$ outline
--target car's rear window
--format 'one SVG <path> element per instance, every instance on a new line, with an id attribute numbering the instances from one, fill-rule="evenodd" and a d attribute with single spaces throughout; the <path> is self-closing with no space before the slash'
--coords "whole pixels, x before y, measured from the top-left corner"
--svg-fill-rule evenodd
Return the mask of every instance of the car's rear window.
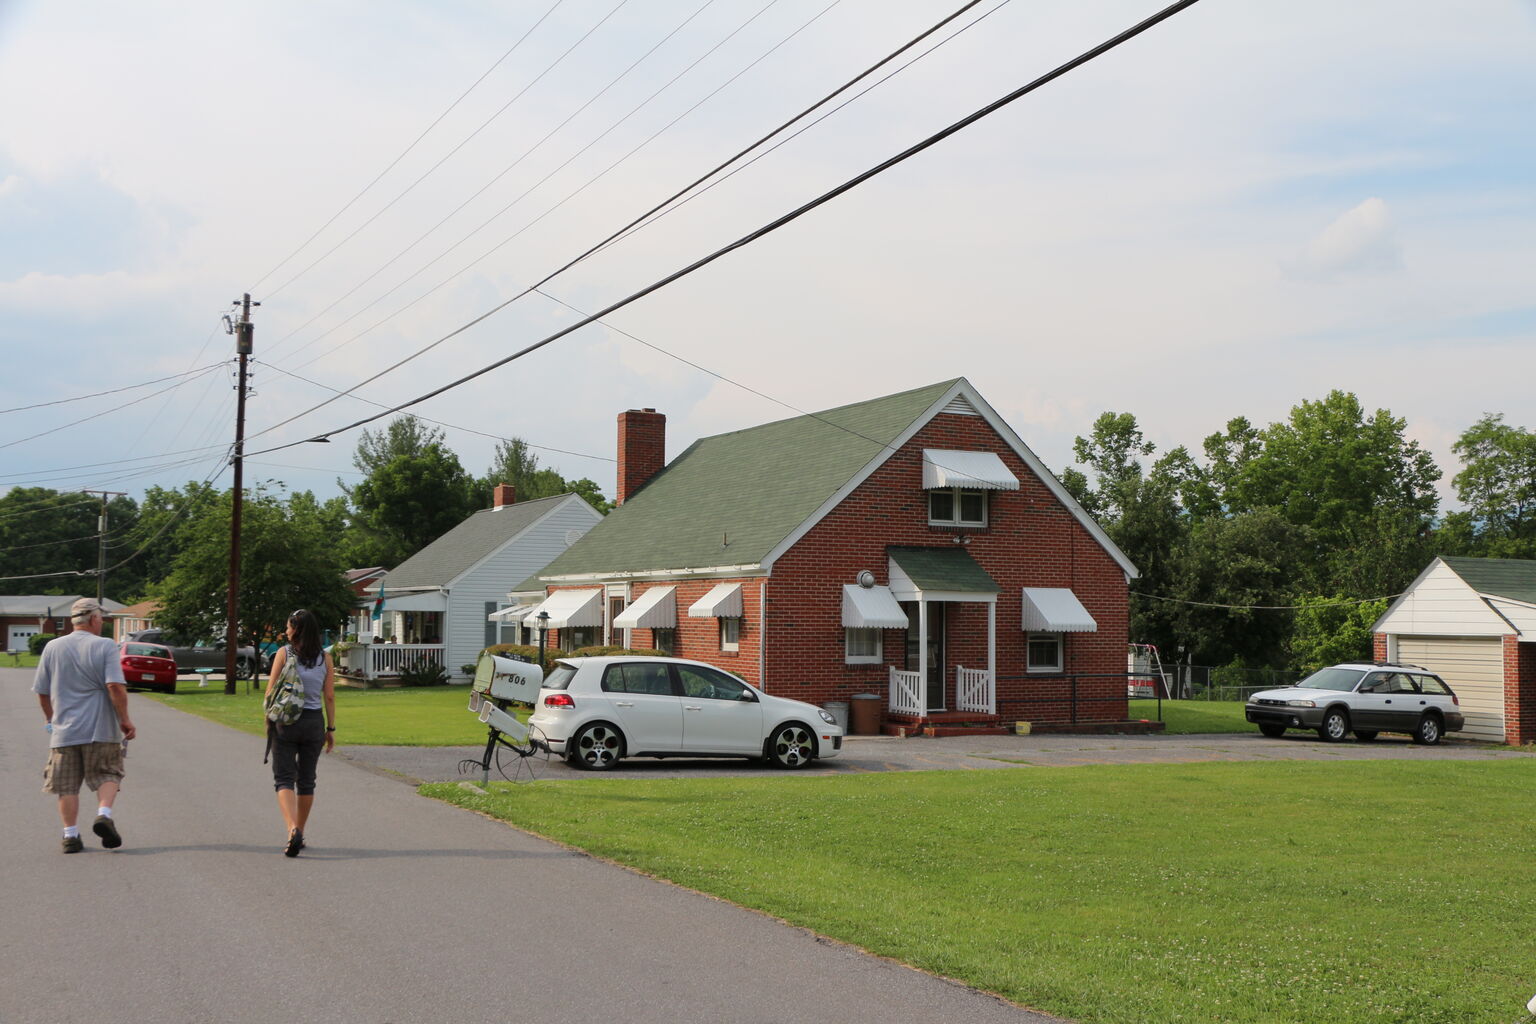
<path id="1" fill-rule="evenodd" d="M 1417 681 L 1421 693 L 1437 695 L 1448 696 L 1452 693 L 1447 686 L 1438 677 L 1427 675 L 1416 675 L 1412 677 Z"/>
<path id="2" fill-rule="evenodd" d="M 131 656 L 156 657 L 169 659 L 171 655 L 168 649 L 159 645 L 140 643 L 127 643 L 124 648 L 124 654 Z"/>
<path id="3" fill-rule="evenodd" d="M 606 667 L 602 681 L 603 691 L 669 696 L 673 694 L 670 670 L 666 664 L 650 662 L 619 662 Z"/>
<path id="4" fill-rule="evenodd" d="M 1353 690 L 1364 673 L 1358 669 L 1346 669 L 1331 667 L 1319 670 L 1296 684 L 1297 687 L 1341 691 L 1348 692 Z"/>
<path id="5" fill-rule="evenodd" d="M 576 672 L 575 667 L 562 663 L 557 663 L 544 679 L 542 687 L 547 689 L 562 690 L 567 689 Z"/>

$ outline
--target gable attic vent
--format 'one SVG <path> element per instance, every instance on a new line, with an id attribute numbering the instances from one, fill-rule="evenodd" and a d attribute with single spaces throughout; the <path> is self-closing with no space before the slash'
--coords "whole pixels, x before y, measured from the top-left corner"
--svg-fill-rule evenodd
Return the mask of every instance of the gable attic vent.
<path id="1" fill-rule="evenodd" d="M 942 413 L 976 416 L 980 414 L 964 395 L 958 395 L 941 410 Z"/>

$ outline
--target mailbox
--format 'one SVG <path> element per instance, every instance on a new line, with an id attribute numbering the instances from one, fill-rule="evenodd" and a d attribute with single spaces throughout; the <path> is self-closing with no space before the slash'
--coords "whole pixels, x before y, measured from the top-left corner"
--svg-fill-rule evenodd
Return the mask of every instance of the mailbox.
<path id="1" fill-rule="evenodd" d="M 543 681 L 543 673 L 538 665 L 486 653 L 482 653 L 476 667 L 473 690 L 500 700 L 520 701 L 531 705 L 535 703 Z"/>

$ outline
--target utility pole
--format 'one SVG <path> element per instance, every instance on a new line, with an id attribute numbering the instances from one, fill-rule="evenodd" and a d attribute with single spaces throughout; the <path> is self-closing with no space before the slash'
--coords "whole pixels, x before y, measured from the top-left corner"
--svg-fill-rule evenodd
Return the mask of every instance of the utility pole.
<path id="1" fill-rule="evenodd" d="M 261 304 L 252 302 L 247 292 L 236 304 L 241 310 L 240 319 L 232 324 L 226 316 L 227 331 L 235 336 L 239 367 L 236 430 L 232 457 L 233 477 L 230 553 L 228 581 L 226 638 L 226 678 L 225 693 L 231 695 L 237 692 L 236 666 L 237 662 L 242 509 L 243 505 L 243 450 L 248 359 L 252 352 L 254 327 L 250 320 L 250 309 Z"/>
<path id="2" fill-rule="evenodd" d="M 98 543 L 97 598 L 99 604 L 105 599 L 106 549 L 106 538 L 108 530 L 108 496 L 124 496 L 127 492 L 113 492 L 102 490 L 83 490 L 84 494 L 100 494 L 102 503 L 98 524 Z"/>

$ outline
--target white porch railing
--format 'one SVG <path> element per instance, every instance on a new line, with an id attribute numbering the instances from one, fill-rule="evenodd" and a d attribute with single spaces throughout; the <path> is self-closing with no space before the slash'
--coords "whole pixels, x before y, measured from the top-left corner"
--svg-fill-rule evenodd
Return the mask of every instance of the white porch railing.
<path id="1" fill-rule="evenodd" d="M 346 653 L 344 669 L 350 674 L 372 679 L 396 677 L 419 660 L 443 666 L 445 659 L 445 649 L 443 645 L 423 644 L 358 644 Z"/>
<path id="2" fill-rule="evenodd" d="M 971 669 L 957 666 L 956 706 L 958 711 L 977 712 L 991 714 L 996 714 L 994 676 L 989 670 Z"/>
<path id="3" fill-rule="evenodd" d="M 925 714 L 925 696 L 922 690 L 920 672 L 897 670 L 893 666 L 890 670 L 889 699 L 889 710 L 894 713 L 921 715 Z"/>

